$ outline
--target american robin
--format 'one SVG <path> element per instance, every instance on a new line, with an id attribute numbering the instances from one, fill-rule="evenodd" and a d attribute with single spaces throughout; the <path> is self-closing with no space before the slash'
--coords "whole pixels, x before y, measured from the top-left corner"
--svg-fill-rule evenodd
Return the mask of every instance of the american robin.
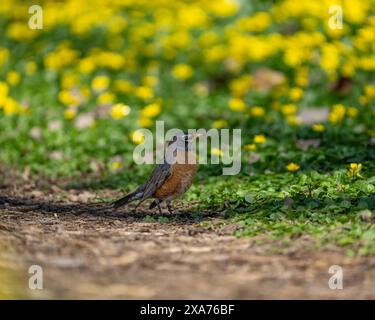
<path id="1" fill-rule="evenodd" d="M 156 166 L 148 180 L 141 185 L 134 191 L 113 203 L 113 207 L 115 210 L 135 200 L 140 200 L 135 209 L 145 200 L 151 198 L 156 199 L 150 204 L 149 210 L 157 206 L 161 214 L 160 202 L 166 201 L 168 211 L 172 214 L 171 201 L 184 194 L 190 187 L 196 174 L 198 167 L 196 156 L 191 147 L 193 140 L 197 138 L 200 134 L 177 134 L 169 144 L 168 144 L 163 163 Z"/>

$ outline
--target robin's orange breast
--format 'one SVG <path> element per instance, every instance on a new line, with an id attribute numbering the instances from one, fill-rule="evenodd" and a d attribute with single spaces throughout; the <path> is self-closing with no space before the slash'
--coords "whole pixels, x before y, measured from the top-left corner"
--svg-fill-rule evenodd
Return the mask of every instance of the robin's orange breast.
<path id="1" fill-rule="evenodd" d="M 190 164 L 176 163 L 172 165 L 171 171 L 171 175 L 154 194 L 154 198 L 162 199 L 171 200 L 185 193 L 191 185 L 196 174 L 198 168 L 198 164 Z"/>

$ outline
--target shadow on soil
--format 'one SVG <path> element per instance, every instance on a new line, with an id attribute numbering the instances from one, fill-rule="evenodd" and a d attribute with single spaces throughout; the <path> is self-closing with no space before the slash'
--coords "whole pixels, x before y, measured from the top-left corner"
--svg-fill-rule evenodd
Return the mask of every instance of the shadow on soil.
<path id="1" fill-rule="evenodd" d="M 89 204 L 83 203 L 78 203 L 70 204 L 23 198 L 11 197 L 4 196 L 0 198 L 0 209 L 15 210 L 19 212 L 37 212 L 47 214 L 56 214 L 61 215 L 68 214 L 77 216 L 80 215 L 88 215 L 111 219 L 130 219 L 141 220 L 149 217 L 153 217 L 157 219 L 162 218 L 176 222 L 191 223 L 195 223 L 203 220 L 209 217 L 223 217 L 226 215 L 221 212 L 214 212 L 190 210 L 191 209 L 177 210 L 172 214 L 166 213 L 159 214 L 157 210 L 153 211 L 144 209 L 148 207 L 139 208 L 136 213 L 132 207 L 127 207 L 121 208 L 116 211 L 113 209 L 110 203 L 93 203 Z"/>

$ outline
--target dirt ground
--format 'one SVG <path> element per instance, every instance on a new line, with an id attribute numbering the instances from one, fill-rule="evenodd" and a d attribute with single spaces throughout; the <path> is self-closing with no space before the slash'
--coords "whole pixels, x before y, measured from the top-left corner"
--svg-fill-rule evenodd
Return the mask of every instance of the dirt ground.
<path id="1" fill-rule="evenodd" d="M 17 297 L 34 298 L 86 299 L 91 298 L 105 299 L 109 298 L 142 299 L 299 299 L 332 298 L 375 299 L 375 257 L 346 257 L 343 249 L 326 247 L 318 250 L 313 248 L 313 241 L 306 236 L 300 237 L 287 246 L 267 240 L 265 235 L 254 238 L 237 238 L 232 235 L 236 225 L 223 225 L 221 214 L 205 213 L 199 218 L 188 213 L 175 213 L 177 217 L 171 217 L 165 222 L 145 222 L 144 216 L 154 214 L 146 210 L 134 213 L 127 209 L 114 212 L 102 204 L 89 204 L 83 203 L 79 195 L 62 202 L 40 192 L 27 199 L 13 193 L 2 190 L 0 200 L 0 271 L 7 272 L 16 280 L 10 284 L 18 293 Z M 43 290 L 29 290 L 28 285 L 28 268 L 32 265 L 41 265 L 44 275 Z M 344 290 L 331 290 L 328 286 L 329 275 L 328 268 L 332 265 L 340 265 L 344 271 Z M 203 227 L 202 221 L 209 222 L 213 227 Z M 83 201 L 90 203 L 90 198 Z"/>

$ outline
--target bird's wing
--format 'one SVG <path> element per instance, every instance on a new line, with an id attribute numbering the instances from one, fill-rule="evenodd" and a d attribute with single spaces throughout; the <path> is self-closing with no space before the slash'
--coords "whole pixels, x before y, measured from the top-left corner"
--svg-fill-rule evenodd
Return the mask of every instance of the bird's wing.
<path id="1" fill-rule="evenodd" d="M 137 192 L 141 193 L 142 191 L 142 199 L 145 199 L 151 197 L 160 187 L 171 174 L 171 165 L 168 163 L 162 163 L 164 164 L 160 164 L 156 165 L 149 178 L 145 183 L 141 185 L 137 191 Z"/>

